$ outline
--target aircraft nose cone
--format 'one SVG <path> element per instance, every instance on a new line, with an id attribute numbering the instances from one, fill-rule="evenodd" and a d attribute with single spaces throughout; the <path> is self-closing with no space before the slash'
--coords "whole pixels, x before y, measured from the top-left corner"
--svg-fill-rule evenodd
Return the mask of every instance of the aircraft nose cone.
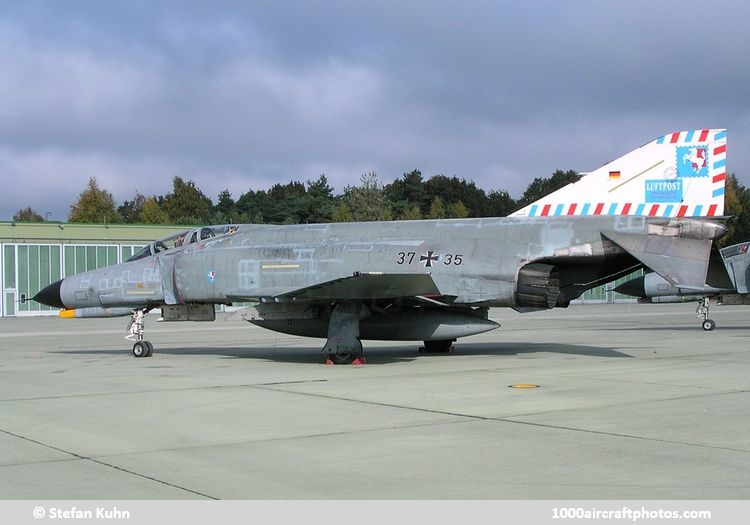
<path id="1" fill-rule="evenodd" d="M 641 298 L 646 296 L 645 289 L 644 280 L 644 276 L 642 276 L 637 278 L 627 281 L 621 284 L 614 288 L 614 291 L 622 294 Z"/>
<path id="2" fill-rule="evenodd" d="M 49 285 L 37 293 L 32 299 L 37 302 L 51 307 L 62 308 L 66 308 L 62 301 L 60 291 L 63 278 Z"/>

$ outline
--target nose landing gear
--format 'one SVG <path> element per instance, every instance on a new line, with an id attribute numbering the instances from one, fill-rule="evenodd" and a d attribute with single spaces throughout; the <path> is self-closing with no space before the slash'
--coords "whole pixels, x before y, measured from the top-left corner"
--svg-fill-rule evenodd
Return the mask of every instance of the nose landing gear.
<path id="1" fill-rule="evenodd" d="M 711 331 L 715 329 L 716 324 L 713 320 L 709 318 L 710 299 L 708 297 L 704 297 L 698 301 L 699 307 L 696 309 L 697 317 L 703 319 L 701 325 L 704 331 Z"/>
<path id="2" fill-rule="evenodd" d="M 129 333 L 124 338 L 130 340 L 136 340 L 132 349 L 133 356 L 138 358 L 143 357 L 148 357 L 152 356 L 154 347 L 150 341 L 144 340 L 144 335 L 145 329 L 144 327 L 145 315 L 151 308 L 145 308 L 133 310 L 132 317 L 127 329 Z"/>

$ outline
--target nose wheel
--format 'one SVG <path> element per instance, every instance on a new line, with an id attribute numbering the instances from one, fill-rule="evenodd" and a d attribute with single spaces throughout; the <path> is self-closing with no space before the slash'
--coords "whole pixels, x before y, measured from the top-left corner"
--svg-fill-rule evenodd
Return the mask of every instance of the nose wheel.
<path id="1" fill-rule="evenodd" d="M 712 331 L 716 328 L 716 323 L 711 319 L 709 317 L 710 299 L 706 297 L 699 300 L 699 305 L 696 311 L 698 318 L 703 318 L 701 325 L 704 331 Z"/>
<path id="2" fill-rule="evenodd" d="M 150 357 L 153 353 L 153 345 L 150 341 L 144 340 L 142 341 L 137 341 L 133 346 L 132 352 L 135 357 Z"/>
<path id="3" fill-rule="evenodd" d="M 144 327 L 145 315 L 150 309 L 142 309 L 134 310 L 127 330 L 128 334 L 124 339 L 136 340 L 132 348 L 132 352 L 133 356 L 139 358 L 152 356 L 154 348 L 152 343 L 144 339 L 145 328 Z"/>

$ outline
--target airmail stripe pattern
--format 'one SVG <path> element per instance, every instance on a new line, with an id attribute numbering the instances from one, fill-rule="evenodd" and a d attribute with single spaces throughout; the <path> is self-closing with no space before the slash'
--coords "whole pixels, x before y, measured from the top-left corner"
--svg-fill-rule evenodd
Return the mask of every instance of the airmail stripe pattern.
<path id="1" fill-rule="evenodd" d="M 553 210 L 545 206 L 540 210 L 538 205 L 531 205 L 528 217 L 544 217 L 565 215 L 569 216 L 604 215 L 610 216 L 619 215 L 658 216 L 665 217 L 669 216 L 686 217 L 702 216 L 703 205 L 682 205 L 681 206 L 638 203 L 610 203 L 606 210 L 603 203 L 571 203 L 565 212 L 559 205 Z M 716 204 L 709 205 L 713 212 L 706 216 L 715 216 L 717 208 Z M 668 209 L 675 213 L 667 214 Z"/>
<path id="2" fill-rule="evenodd" d="M 713 184 L 712 195 L 715 198 L 721 198 L 723 202 L 726 174 L 726 130 L 719 130 L 714 137 L 714 144 L 712 154 L 710 157 L 710 176 Z M 719 140 L 723 140 L 723 143 L 719 143 Z"/>
<path id="3" fill-rule="evenodd" d="M 726 129 L 700 129 L 669 133 L 583 176 L 579 181 L 564 187 L 512 214 L 516 216 L 540 217 L 561 216 L 632 215 L 658 217 L 718 216 L 723 214 L 726 177 Z"/>

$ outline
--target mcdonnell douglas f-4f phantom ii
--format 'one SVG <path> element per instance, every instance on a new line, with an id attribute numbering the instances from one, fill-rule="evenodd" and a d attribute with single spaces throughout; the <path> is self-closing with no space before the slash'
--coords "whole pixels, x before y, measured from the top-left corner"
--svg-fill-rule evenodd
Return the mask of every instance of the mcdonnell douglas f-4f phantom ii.
<path id="1" fill-rule="evenodd" d="M 457 338 L 491 330 L 500 326 L 487 318 L 489 307 L 510 307 L 522 312 L 563 307 L 589 289 L 645 267 L 682 289 L 704 290 L 715 242 L 727 229 L 715 219 L 723 214 L 726 147 L 726 130 L 708 129 L 669 133 L 588 174 L 579 180 L 505 218 L 490 218 L 296 225 L 253 225 L 197 228 L 181 242 L 157 241 L 126 262 L 66 277 L 41 290 L 33 299 L 53 307 L 78 310 L 86 316 L 130 315 L 135 357 L 150 356 L 154 346 L 144 339 L 144 313 L 159 308 L 165 321 L 215 320 L 215 304 L 254 303 L 240 315 L 251 323 L 279 332 L 327 339 L 323 349 L 332 363 L 353 363 L 363 356 L 362 339 L 423 341 L 425 351 L 447 351 Z"/>

